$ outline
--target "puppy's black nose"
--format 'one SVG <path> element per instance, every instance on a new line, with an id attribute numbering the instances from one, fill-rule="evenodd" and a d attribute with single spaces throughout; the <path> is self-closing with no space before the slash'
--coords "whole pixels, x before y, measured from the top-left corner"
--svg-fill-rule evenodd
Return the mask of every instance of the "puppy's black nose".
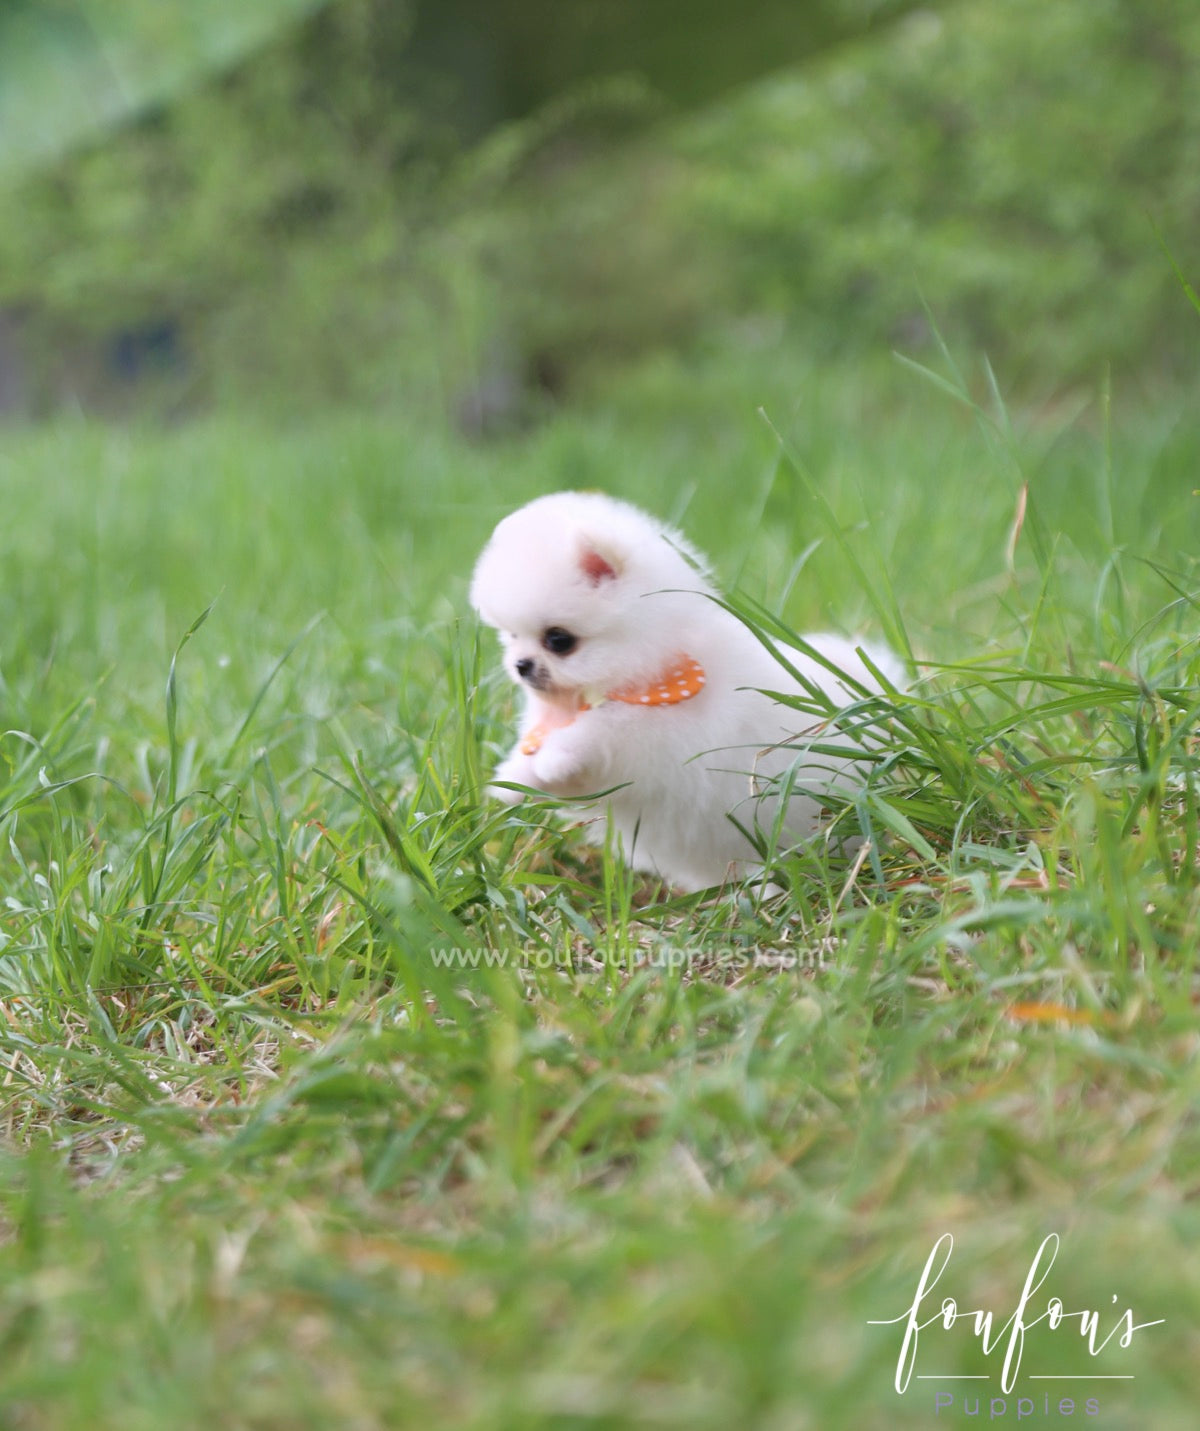
<path id="1" fill-rule="evenodd" d="M 535 669 L 535 661 L 529 657 L 522 657 L 516 663 L 515 668 L 519 677 L 527 680 L 533 673 Z"/>

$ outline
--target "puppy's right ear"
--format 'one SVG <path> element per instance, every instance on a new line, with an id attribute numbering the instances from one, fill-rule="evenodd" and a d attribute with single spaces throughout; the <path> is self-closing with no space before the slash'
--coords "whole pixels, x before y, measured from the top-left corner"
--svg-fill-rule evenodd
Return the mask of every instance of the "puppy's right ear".
<path id="1" fill-rule="evenodd" d="M 578 565 L 581 572 L 593 586 L 598 587 L 609 581 L 616 580 L 623 567 L 623 563 L 615 553 L 602 551 L 596 543 L 585 536 L 579 538 Z"/>

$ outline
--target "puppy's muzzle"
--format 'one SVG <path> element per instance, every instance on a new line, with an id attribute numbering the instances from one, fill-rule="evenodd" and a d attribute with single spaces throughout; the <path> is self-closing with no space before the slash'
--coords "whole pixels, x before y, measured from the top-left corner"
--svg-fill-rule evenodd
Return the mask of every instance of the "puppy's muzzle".
<path id="1" fill-rule="evenodd" d="M 546 668 L 531 657 L 522 657 L 514 663 L 514 669 L 518 677 L 535 690 L 544 691 L 551 685 L 549 674 Z"/>

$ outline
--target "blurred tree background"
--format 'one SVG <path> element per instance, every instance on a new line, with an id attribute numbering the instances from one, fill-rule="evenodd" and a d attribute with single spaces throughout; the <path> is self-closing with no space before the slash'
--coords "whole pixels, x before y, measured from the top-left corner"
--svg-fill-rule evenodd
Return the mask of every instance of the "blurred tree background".
<path id="1" fill-rule="evenodd" d="M 740 9 L 706 0 L 256 0 L 4 0 L 0 7 L 0 410 L 21 418 L 71 408 L 100 413 L 196 413 L 221 403 L 288 413 L 321 403 L 440 409 L 475 434 L 506 429 L 664 354 L 683 358 L 717 348 L 765 365 L 799 351 L 826 361 L 897 348 L 921 358 L 934 342 L 928 315 L 952 343 L 986 351 L 1010 388 L 1045 398 L 1108 369 L 1153 385 L 1177 384 L 1194 371 L 1197 327 L 1168 255 L 1194 274 L 1200 254 L 1200 8 L 1189 0 L 963 0 L 919 7 L 901 0 L 761 0 Z"/>

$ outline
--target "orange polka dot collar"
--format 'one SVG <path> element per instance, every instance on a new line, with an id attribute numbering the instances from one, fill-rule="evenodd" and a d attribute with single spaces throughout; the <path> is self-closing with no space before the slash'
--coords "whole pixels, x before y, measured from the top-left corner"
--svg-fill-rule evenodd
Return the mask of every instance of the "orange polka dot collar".
<path id="1" fill-rule="evenodd" d="M 603 700 L 650 707 L 676 705 L 698 695 L 706 683 L 706 675 L 700 663 L 690 656 L 682 655 L 673 660 L 666 670 L 646 684 L 635 684 L 609 691 Z M 533 755 L 538 751 L 554 725 L 542 723 L 529 730 L 522 739 L 520 748 L 525 755 Z M 554 723 L 560 725 L 570 724 L 574 717 Z M 592 708 L 586 703 L 582 703 L 578 713 Z"/>
<path id="2" fill-rule="evenodd" d="M 683 655 L 674 660 L 664 672 L 646 684 L 623 687 L 609 692 L 606 699 L 632 704 L 655 706 L 678 704 L 697 695 L 706 683 L 705 673 L 699 662 L 689 656 Z"/>

